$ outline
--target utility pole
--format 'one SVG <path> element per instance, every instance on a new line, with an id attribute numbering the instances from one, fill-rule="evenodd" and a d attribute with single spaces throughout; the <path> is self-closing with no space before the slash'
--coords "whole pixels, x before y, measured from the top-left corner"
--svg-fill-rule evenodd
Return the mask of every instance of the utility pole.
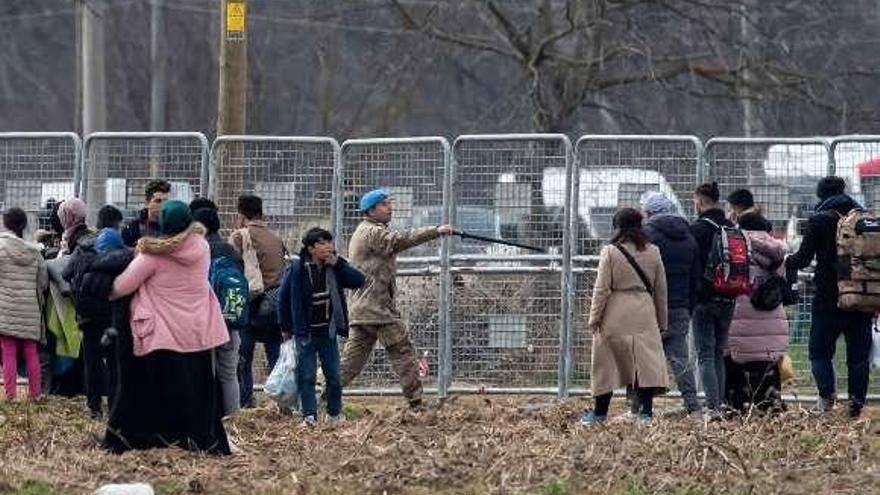
<path id="1" fill-rule="evenodd" d="M 223 8 L 221 14 L 221 39 L 219 69 L 219 94 L 217 132 L 218 136 L 228 134 L 243 134 L 246 128 L 247 86 L 247 0 L 223 0 Z"/>
<path id="2" fill-rule="evenodd" d="M 80 53 L 81 79 L 82 131 L 83 137 L 93 132 L 106 130 L 106 97 L 104 51 L 103 9 L 100 0 L 80 0 L 78 4 L 80 28 Z"/>
<path id="3" fill-rule="evenodd" d="M 150 50 L 151 62 L 151 86 L 149 131 L 153 132 L 164 131 L 166 126 L 166 70 L 165 57 L 162 51 L 163 17 L 163 0 L 151 0 Z M 151 143 L 151 150 L 149 162 L 150 177 L 159 177 L 161 144 L 155 139 Z"/>

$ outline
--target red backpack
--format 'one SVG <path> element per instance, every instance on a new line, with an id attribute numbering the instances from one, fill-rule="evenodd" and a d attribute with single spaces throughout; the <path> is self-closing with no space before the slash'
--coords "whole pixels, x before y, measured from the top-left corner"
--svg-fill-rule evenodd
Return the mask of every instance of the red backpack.
<path id="1" fill-rule="evenodd" d="M 711 250 L 709 254 L 704 275 L 717 295 L 725 297 L 734 298 L 740 295 L 750 295 L 753 289 L 750 277 L 751 245 L 748 237 L 739 227 L 731 227 L 721 226 L 707 218 L 702 218 L 716 228 Z"/>

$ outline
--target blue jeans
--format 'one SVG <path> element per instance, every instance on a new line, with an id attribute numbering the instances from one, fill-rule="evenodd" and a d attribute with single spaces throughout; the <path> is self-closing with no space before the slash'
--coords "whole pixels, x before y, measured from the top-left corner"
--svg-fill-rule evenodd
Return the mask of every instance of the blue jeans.
<path id="1" fill-rule="evenodd" d="M 677 387 L 682 396 L 686 409 L 690 412 L 699 410 L 700 406 L 697 396 L 697 391 L 693 364 L 690 358 L 688 342 L 688 335 L 691 318 L 689 310 L 685 308 L 674 308 L 669 310 L 668 317 L 668 326 L 662 341 L 666 358 L 674 376 Z"/>
<path id="2" fill-rule="evenodd" d="M 843 334 L 846 345 L 846 359 L 848 375 L 848 392 L 851 403 L 859 407 L 865 404 L 870 372 L 870 352 L 872 340 L 871 329 L 872 315 L 868 313 L 854 312 L 833 309 L 831 310 L 813 310 L 812 315 L 812 326 L 809 339 L 809 355 L 812 373 L 817 384 L 819 395 L 827 400 L 836 396 L 836 380 L 833 362 L 838 338 Z"/>
<path id="3" fill-rule="evenodd" d="M 697 352 L 702 383 L 705 394 L 705 404 L 707 408 L 716 410 L 721 408 L 725 386 L 725 373 L 724 352 L 727 345 L 729 329 L 732 318 L 734 307 L 733 302 L 710 301 L 696 305 L 693 316 L 693 326 L 695 345 Z"/>
<path id="4" fill-rule="evenodd" d="M 250 328 L 246 328 L 239 331 L 241 341 L 239 351 L 238 367 L 237 371 L 240 390 L 240 403 L 242 408 L 254 407 L 253 390 L 253 359 L 255 347 L 257 342 L 254 330 Z M 280 342 L 263 343 L 267 358 L 269 370 L 273 368 L 278 359 L 280 351 Z"/>
<path id="5" fill-rule="evenodd" d="M 342 392 L 339 348 L 336 338 L 332 338 L 327 334 L 322 335 L 313 335 L 304 339 L 296 338 L 297 358 L 297 381 L 301 402 L 302 417 L 317 415 L 317 401 L 315 392 L 317 363 L 315 358 L 320 358 L 321 366 L 324 375 L 328 415 L 335 416 L 341 414 L 342 404 Z"/>

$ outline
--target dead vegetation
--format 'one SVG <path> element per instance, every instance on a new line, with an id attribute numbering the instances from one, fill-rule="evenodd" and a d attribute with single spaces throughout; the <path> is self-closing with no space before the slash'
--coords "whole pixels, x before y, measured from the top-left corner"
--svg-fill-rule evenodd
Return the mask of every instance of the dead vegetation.
<path id="1" fill-rule="evenodd" d="M 86 419 L 82 402 L 54 398 L 38 404 L 3 403 L 0 407 L 0 494 L 90 493 L 103 483 L 149 481 L 160 494 L 442 493 L 447 494 L 496 493 L 709 494 L 879 493 L 877 428 L 868 419 L 852 422 L 839 415 L 815 419 L 797 406 L 780 418 L 758 418 L 706 424 L 685 420 L 657 420 L 650 425 L 616 421 L 604 426 L 585 428 L 575 426 L 582 400 L 548 404 L 545 399 L 473 396 L 455 397 L 416 416 L 401 409 L 397 399 L 347 399 L 348 423 L 303 430 L 293 418 L 281 416 L 269 406 L 244 412 L 228 423 L 228 430 L 242 452 L 227 458 L 209 457 L 168 449 L 109 456 L 98 448 L 102 425 Z"/>

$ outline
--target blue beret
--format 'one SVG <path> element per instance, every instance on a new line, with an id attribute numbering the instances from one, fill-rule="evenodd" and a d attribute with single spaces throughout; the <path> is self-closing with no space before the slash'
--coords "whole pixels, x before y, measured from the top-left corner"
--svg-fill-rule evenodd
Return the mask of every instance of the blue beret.
<path id="1" fill-rule="evenodd" d="M 370 209 L 389 197 L 388 192 L 383 189 L 375 189 L 363 195 L 359 205 L 361 211 L 365 213 Z"/>

